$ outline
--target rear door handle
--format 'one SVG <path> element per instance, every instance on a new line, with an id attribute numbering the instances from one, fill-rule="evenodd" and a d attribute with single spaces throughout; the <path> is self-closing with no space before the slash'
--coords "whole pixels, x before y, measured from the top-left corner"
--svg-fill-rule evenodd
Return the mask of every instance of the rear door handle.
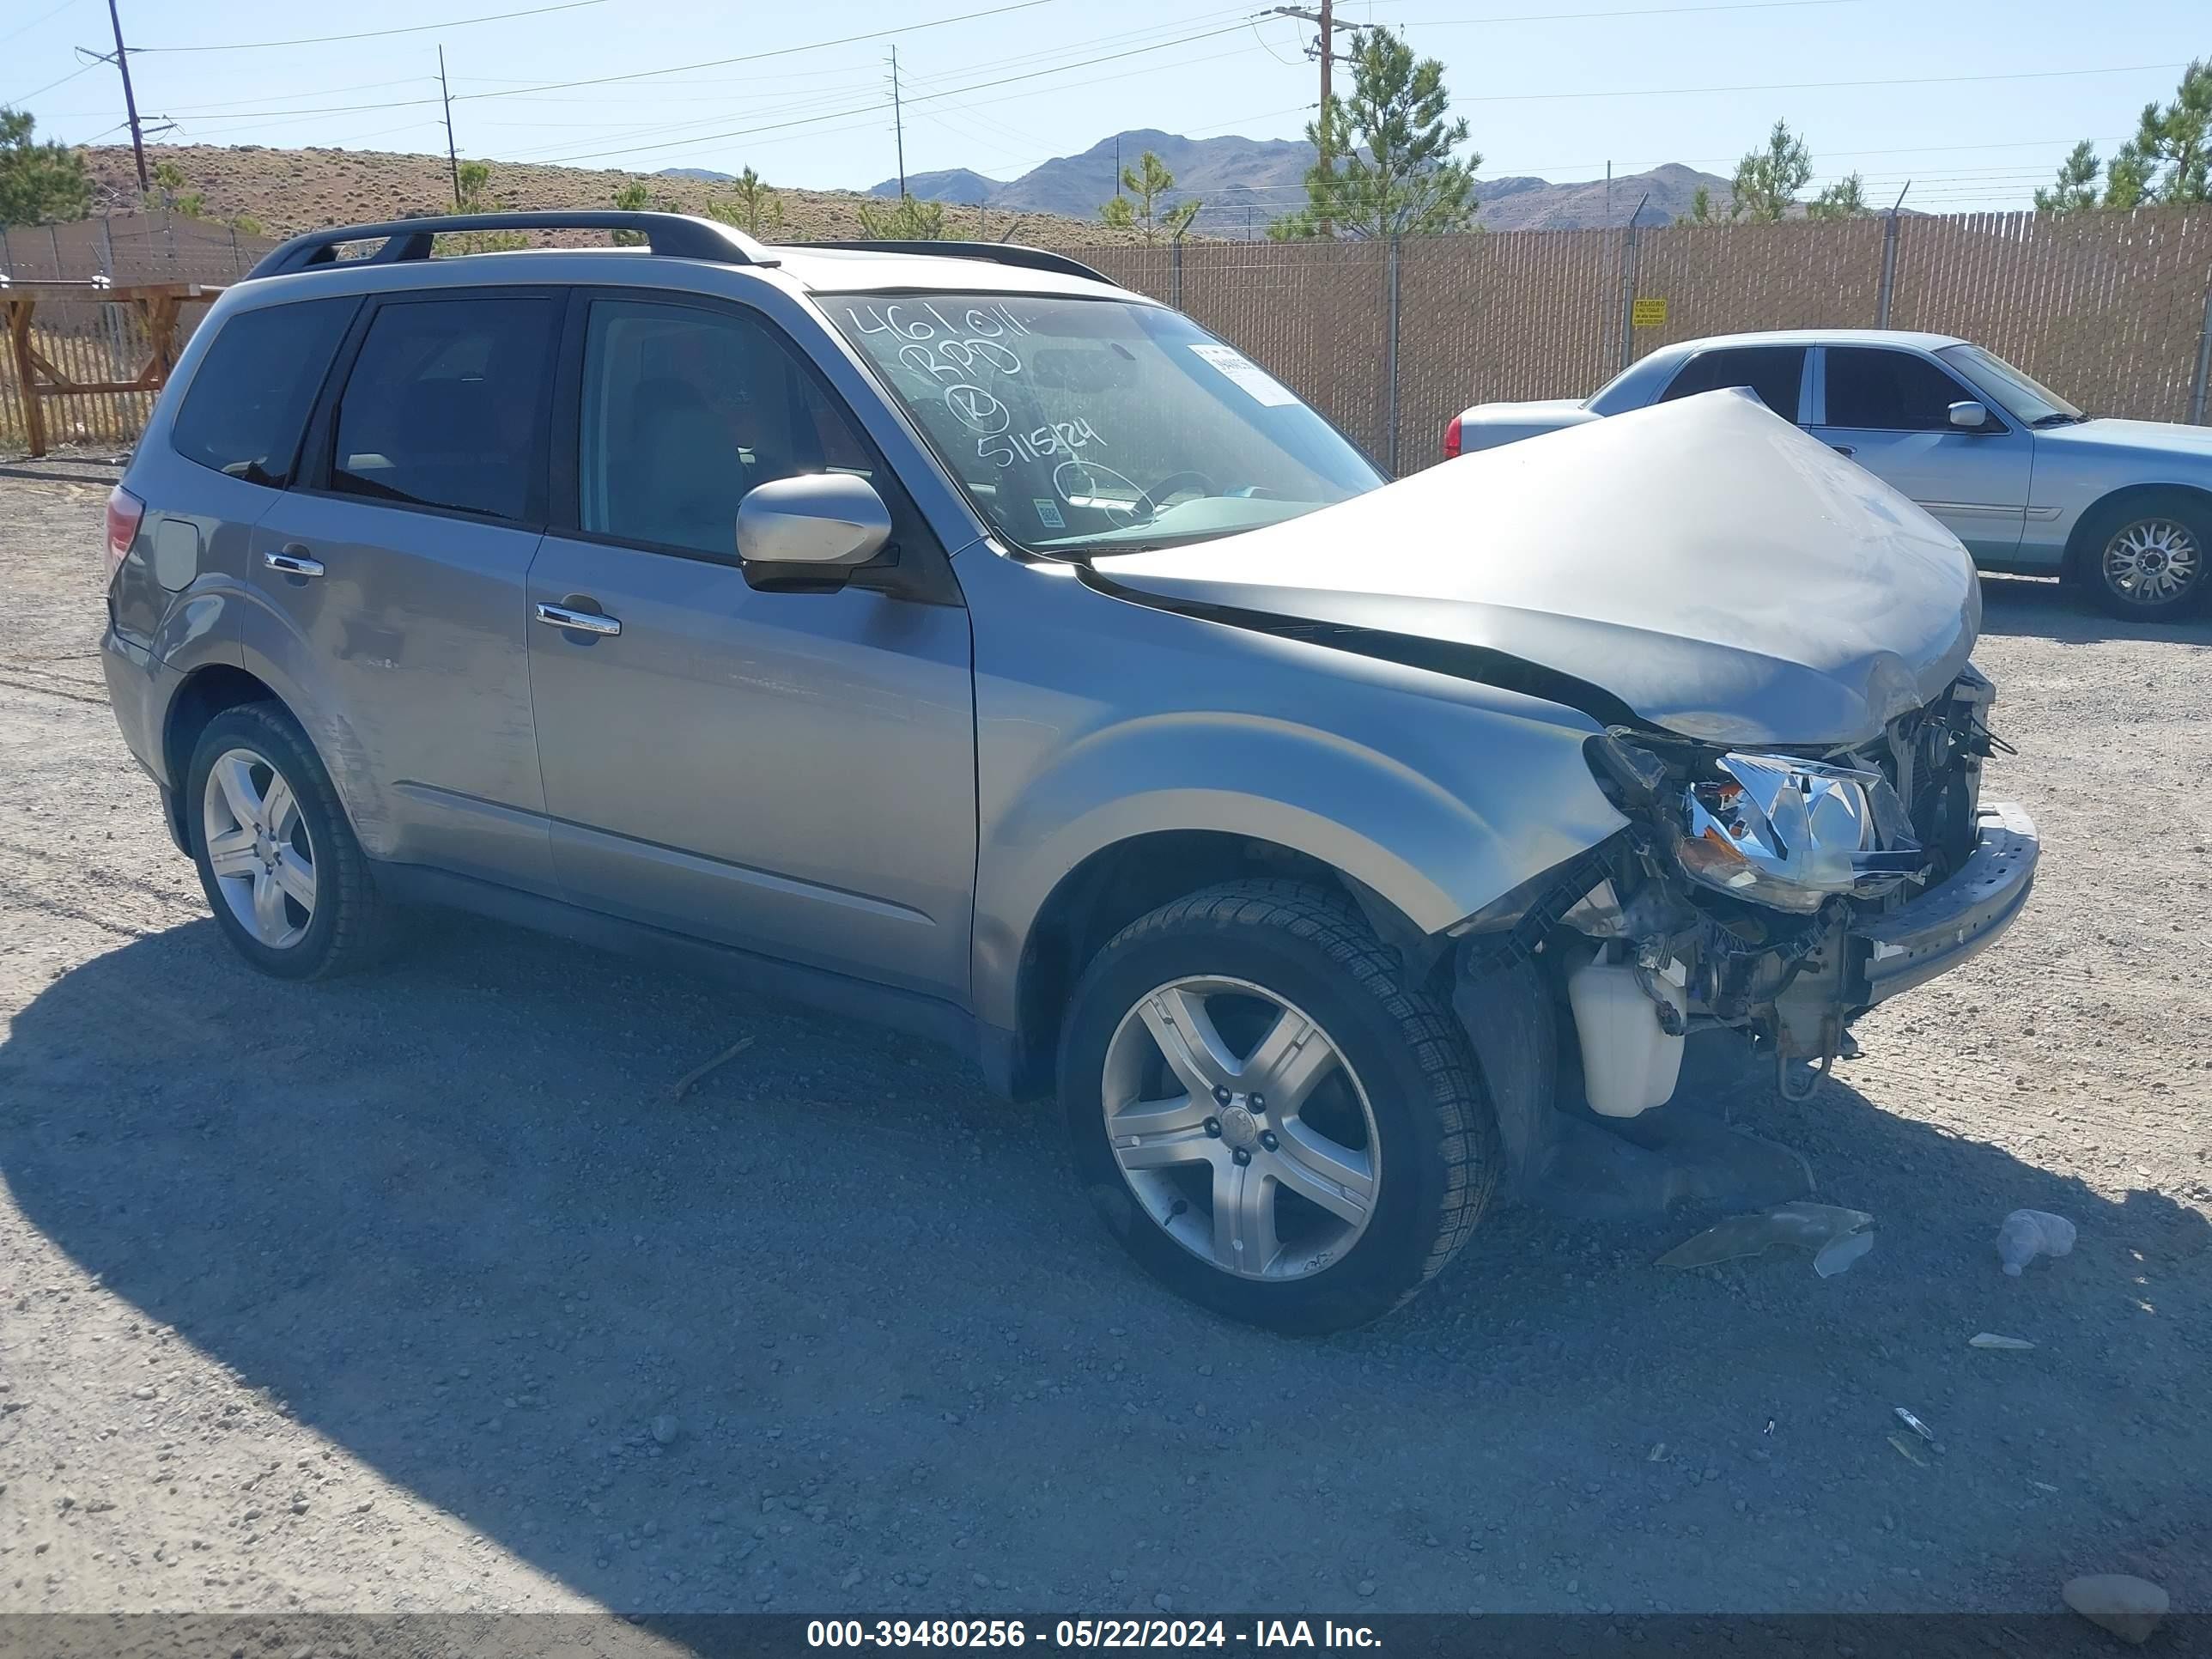
<path id="1" fill-rule="evenodd" d="M 1838 444 L 1831 446 L 1836 453 L 1846 458 L 1852 458 L 1856 453 L 1854 446 Z"/>
<path id="2" fill-rule="evenodd" d="M 264 562 L 268 568 L 289 576 L 319 578 L 325 574 L 325 566 L 321 562 L 307 555 L 304 548 L 293 544 L 280 551 L 264 551 Z"/>
<path id="3" fill-rule="evenodd" d="M 622 632 L 619 620 L 605 615 L 542 602 L 535 605 L 535 616 L 538 622 L 562 629 L 602 636 L 615 636 Z"/>

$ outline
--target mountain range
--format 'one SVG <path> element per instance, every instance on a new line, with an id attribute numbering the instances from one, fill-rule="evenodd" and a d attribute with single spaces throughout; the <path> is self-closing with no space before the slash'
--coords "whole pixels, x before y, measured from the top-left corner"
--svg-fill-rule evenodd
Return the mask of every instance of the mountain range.
<path id="1" fill-rule="evenodd" d="M 1145 150 L 1155 152 L 1176 179 L 1171 203 L 1195 196 L 1205 204 L 1192 229 L 1200 234 L 1237 238 L 1263 234 L 1267 221 L 1304 204 L 1304 179 L 1316 154 L 1304 140 L 1256 140 L 1231 136 L 1194 139 L 1144 128 L 1113 135 L 1077 155 L 1054 158 L 1010 180 L 997 180 L 967 167 L 909 174 L 905 187 L 916 198 L 1016 213 L 1042 212 L 1094 220 L 1102 204 L 1115 194 L 1119 167 L 1134 167 Z M 1613 179 L 1558 183 L 1534 177 L 1511 176 L 1478 180 L 1479 224 L 1494 230 L 1581 228 L 1626 222 L 1632 213 L 1643 225 L 1664 224 L 1687 212 L 1699 187 L 1711 191 L 1717 208 L 1729 200 L 1728 180 L 1677 164 Z M 900 185 L 893 179 L 873 185 L 870 194 L 896 198 Z"/>

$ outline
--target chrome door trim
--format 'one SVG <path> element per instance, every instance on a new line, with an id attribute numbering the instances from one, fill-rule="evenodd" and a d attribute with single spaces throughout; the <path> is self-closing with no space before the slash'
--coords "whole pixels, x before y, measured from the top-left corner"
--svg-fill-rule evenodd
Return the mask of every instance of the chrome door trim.
<path id="1" fill-rule="evenodd" d="M 1999 504 L 1932 501 L 1923 501 L 1916 503 L 1929 513 L 2000 519 L 2017 519 L 2024 516 L 2026 510 L 2020 507 Z"/>
<path id="2" fill-rule="evenodd" d="M 538 601 L 535 605 L 536 621 L 567 630 L 605 636 L 619 635 L 622 630 L 618 619 L 601 614 L 584 611 Z"/>

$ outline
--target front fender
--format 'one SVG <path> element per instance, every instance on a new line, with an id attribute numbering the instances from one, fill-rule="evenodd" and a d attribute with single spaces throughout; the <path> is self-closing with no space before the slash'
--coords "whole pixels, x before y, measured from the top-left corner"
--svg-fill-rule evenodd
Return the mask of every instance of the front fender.
<path id="1" fill-rule="evenodd" d="M 976 617 L 979 817 L 975 994 L 978 1016 L 1005 1029 L 1017 1024 L 1017 980 L 1025 944 L 1059 882 L 1093 854 L 1138 836 L 1195 830 L 1247 836 L 1304 854 L 1365 884 L 1426 934 L 1444 929 L 1515 886 L 1614 834 L 1625 822 L 1596 787 L 1582 752 L 1596 724 L 1577 711 L 1422 669 L 1127 603 L 992 556 L 963 575 Z M 1026 583 L 1023 629 L 1007 634 L 994 626 L 998 587 Z"/>

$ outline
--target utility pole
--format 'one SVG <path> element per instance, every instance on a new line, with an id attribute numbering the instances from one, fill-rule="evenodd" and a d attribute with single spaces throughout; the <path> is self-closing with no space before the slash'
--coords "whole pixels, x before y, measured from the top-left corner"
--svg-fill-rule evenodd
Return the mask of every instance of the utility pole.
<path id="1" fill-rule="evenodd" d="M 1316 46 L 1319 66 L 1319 167 L 1325 183 L 1333 177 L 1332 71 L 1334 60 L 1333 0 L 1321 0 Z M 1333 237 L 1333 226 L 1326 212 L 1328 197 L 1324 194 L 1324 211 L 1318 228 L 1324 240 Z"/>
<path id="2" fill-rule="evenodd" d="M 441 43 L 438 46 L 441 93 L 444 112 L 444 120 L 448 143 L 449 163 L 454 205 L 457 212 L 462 206 L 461 187 L 459 181 L 457 154 L 451 117 L 450 95 Z"/>
<path id="3" fill-rule="evenodd" d="M 890 50 L 891 84 L 894 100 L 895 133 L 897 153 L 897 167 L 901 201 L 903 204 L 908 196 L 906 171 L 903 156 L 902 120 L 896 50 L 895 42 Z"/>
<path id="4" fill-rule="evenodd" d="M 1318 10 L 1285 4 L 1273 8 L 1273 14 L 1315 23 L 1319 32 L 1306 53 L 1319 62 L 1320 118 L 1316 129 L 1320 142 L 1317 147 L 1319 170 L 1325 180 L 1333 175 L 1332 70 L 1334 62 L 1354 63 L 1353 56 L 1334 52 L 1334 33 L 1343 29 L 1357 32 L 1358 25 L 1336 22 L 1334 17 L 1334 0 L 1320 0 Z M 1317 228 L 1322 238 L 1333 237 L 1333 226 L 1324 209 Z"/>
<path id="5" fill-rule="evenodd" d="M 138 115 L 116 0 L 107 0 L 115 44 L 115 62 L 120 73 L 141 196 L 142 205 L 151 187 L 144 152 L 143 131 Z"/>
<path id="6" fill-rule="evenodd" d="M 1121 136 L 1117 133 L 1115 139 L 1115 194 L 1117 198 L 1123 195 Z"/>

